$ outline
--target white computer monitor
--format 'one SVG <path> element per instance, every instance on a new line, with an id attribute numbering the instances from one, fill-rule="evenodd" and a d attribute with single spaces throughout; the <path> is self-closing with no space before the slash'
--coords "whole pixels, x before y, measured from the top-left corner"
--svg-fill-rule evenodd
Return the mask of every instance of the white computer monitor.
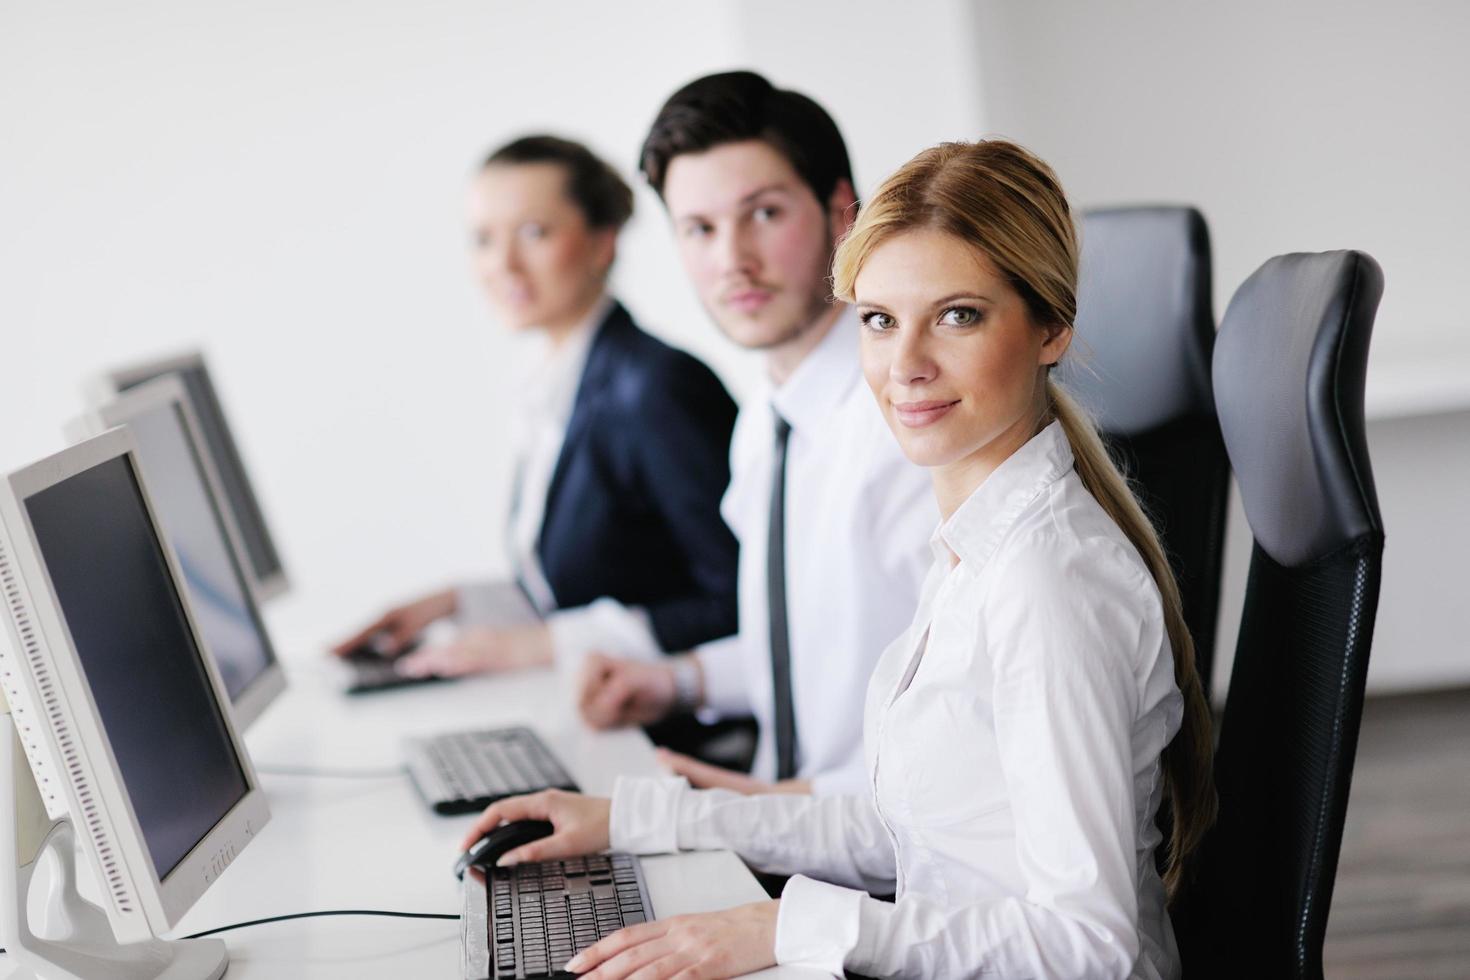
<path id="1" fill-rule="evenodd" d="M 87 394 L 93 405 L 101 404 L 124 392 L 164 375 L 177 375 L 184 384 L 245 547 L 253 586 L 258 600 L 264 601 L 284 593 L 289 587 L 284 565 L 253 487 L 202 353 L 193 351 L 174 356 L 112 369 L 87 385 Z"/>
<path id="2" fill-rule="evenodd" d="M 247 728 L 285 687 L 285 678 L 251 590 L 246 554 L 182 379 L 168 374 L 128 391 L 68 424 L 67 437 L 76 443 L 123 424 L 132 428 L 144 474 L 168 540 L 174 550 L 208 648 L 231 699 L 237 724 Z"/>
<path id="3" fill-rule="evenodd" d="M 227 960 L 223 945 L 211 940 L 165 942 L 154 937 L 169 931 L 268 822 L 267 802 L 230 711 L 223 682 L 209 657 L 176 560 L 166 545 L 129 429 L 112 430 L 0 480 L 0 569 L 8 644 L 0 644 L 0 673 L 11 714 L 3 716 L 5 758 L 14 759 L 13 740 L 18 739 L 29 762 L 4 780 L 6 852 L 14 855 L 15 871 L 5 867 L 5 890 L 19 899 L 4 910 L 7 948 L 24 963 L 61 965 L 62 976 L 159 977 L 172 961 L 183 965 L 168 976 L 219 976 Z M 74 884 L 60 899 L 74 925 L 71 938 L 39 938 L 29 930 L 24 895 L 46 843 L 65 866 L 72 833 L 96 874 L 102 913 L 77 895 Z"/>

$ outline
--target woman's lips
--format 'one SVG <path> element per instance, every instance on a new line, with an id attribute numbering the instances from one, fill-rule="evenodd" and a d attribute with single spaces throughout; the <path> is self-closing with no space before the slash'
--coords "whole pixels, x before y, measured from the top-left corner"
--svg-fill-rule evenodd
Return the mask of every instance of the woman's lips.
<path id="1" fill-rule="evenodd" d="M 927 400 L 901 403 L 894 402 L 893 406 L 900 422 L 907 427 L 918 428 L 929 425 L 939 420 L 958 404 L 958 400 Z"/>

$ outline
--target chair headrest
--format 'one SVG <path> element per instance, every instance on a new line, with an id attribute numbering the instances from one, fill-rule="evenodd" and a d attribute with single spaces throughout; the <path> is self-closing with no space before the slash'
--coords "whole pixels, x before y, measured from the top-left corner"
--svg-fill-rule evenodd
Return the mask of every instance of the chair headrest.
<path id="1" fill-rule="evenodd" d="M 1201 213 L 1191 207 L 1151 206 L 1092 210 L 1083 215 L 1080 278 L 1074 347 L 1065 360 L 1058 379 L 1095 415 L 1103 432 L 1131 437 L 1193 413 L 1213 414 L 1209 366 L 1215 331 L 1211 303 L 1211 259 L 1208 232 Z"/>
<path id="2" fill-rule="evenodd" d="M 1384 283 L 1381 268 L 1369 255 L 1355 251 L 1283 255 L 1270 259 L 1238 288 L 1225 313 L 1214 350 L 1213 379 L 1218 417 L 1249 523 L 1259 546 L 1277 563 L 1291 568 L 1314 560 L 1382 526 L 1367 453 L 1363 400 L 1370 335 Z"/>

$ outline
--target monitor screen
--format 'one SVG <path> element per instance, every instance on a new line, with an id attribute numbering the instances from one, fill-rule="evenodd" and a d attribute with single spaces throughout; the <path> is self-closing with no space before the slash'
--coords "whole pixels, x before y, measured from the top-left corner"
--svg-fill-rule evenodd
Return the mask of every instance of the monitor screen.
<path id="1" fill-rule="evenodd" d="M 232 701 L 237 698 L 273 663 L 273 653 L 230 541 L 179 406 L 174 402 L 134 414 L 128 420 L 139 448 L 139 460 L 159 519 L 174 548 L 195 617 Z"/>
<path id="2" fill-rule="evenodd" d="M 263 582 L 281 573 L 282 565 L 227 424 L 223 410 L 206 369 L 200 363 L 169 372 L 177 375 L 186 387 L 195 410 L 204 439 L 212 456 L 223 490 L 235 517 L 256 581 Z M 151 376 L 131 379 L 123 388 L 130 389 L 152 380 Z"/>
<path id="3" fill-rule="evenodd" d="M 246 796 L 248 784 L 199 649 L 195 643 L 161 545 L 154 531 L 128 456 L 103 462 L 26 498 L 25 510 L 160 881 Z"/>

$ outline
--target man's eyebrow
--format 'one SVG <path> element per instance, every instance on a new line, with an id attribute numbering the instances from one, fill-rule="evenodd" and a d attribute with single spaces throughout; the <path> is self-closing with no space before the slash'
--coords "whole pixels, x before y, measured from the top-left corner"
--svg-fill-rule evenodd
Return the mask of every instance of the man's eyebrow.
<path id="1" fill-rule="evenodd" d="M 787 182 L 774 182 L 754 189 L 739 199 L 736 203 L 737 207 L 746 206 L 763 195 L 770 193 L 790 194 L 793 190 Z M 691 221 L 706 221 L 707 219 L 703 212 L 692 211 L 687 213 L 675 216 L 675 222 L 684 223 Z"/>
<path id="2" fill-rule="evenodd" d="M 790 192 L 790 188 L 788 184 L 784 182 L 775 182 L 777 183 L 768 184 L 754 190 L 745 195 L 739 200 L 739 204 L 747 204 L 760 196 L 769 192 Z"/>

